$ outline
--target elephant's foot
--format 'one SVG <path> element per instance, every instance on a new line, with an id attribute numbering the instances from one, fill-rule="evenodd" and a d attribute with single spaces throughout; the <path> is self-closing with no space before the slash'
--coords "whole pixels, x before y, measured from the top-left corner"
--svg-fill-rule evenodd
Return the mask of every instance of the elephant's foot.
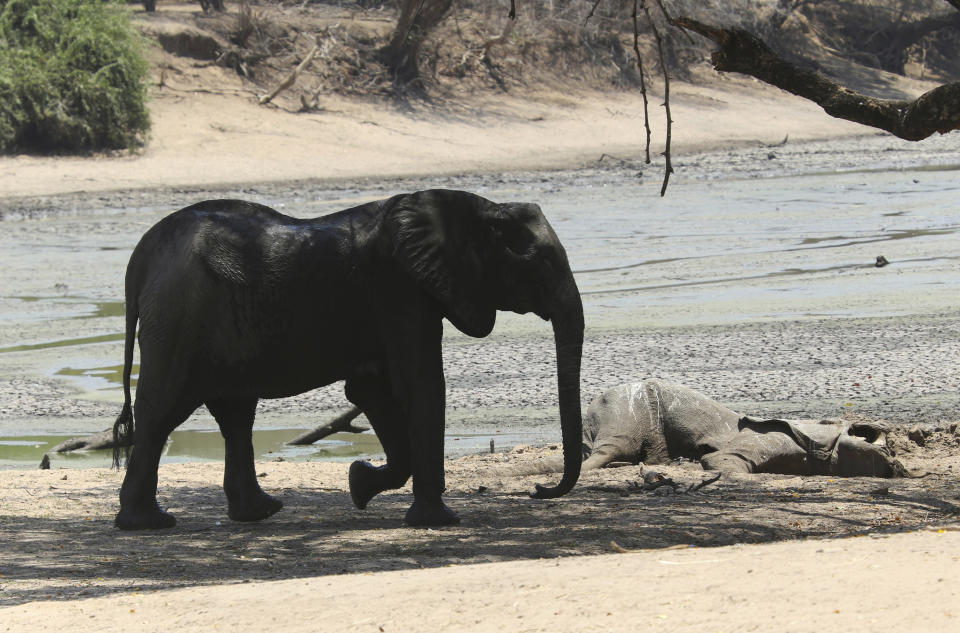
<path id="1" fill-rule="evenodd" d="M 127 510 L 123 508 L 118 512 L 115 518 L 115 526 L 122 530 L 164 529 L 174 527 L 176 523 L 176 519 L 170 514 L 157 507 L 145 510 Z"/>
<path id="2" fill-rule="evenodd" d="M 357 460 L 352 463 L 349 470 L 349 485 L 351 498 L 356 508 L 360 509 L 364 509 L 370 500 L 384 489 L 376 481 L 379 469 L 368 462 L 361 460 Z"/>
<path id="3" fill-rule="evenodd" d="M 440 498 L 435 501 L 429 502 L 416 500 L 408 510 L 405 517 L 405 522 L 410 526 L 438 526 L 455 525 L 460 522 L 460 517 L 444 503 Z"/>
<path id="4" fill-rule="evenodd" d="M 253 495 L 251 499 L 247 499 L 243 502 L 229 502 L 228 515 L 231 520 L 243 522 L 253 522 L 262 520 L 271 516 L 284 507 L 282 501 L 260 490 Z"/>

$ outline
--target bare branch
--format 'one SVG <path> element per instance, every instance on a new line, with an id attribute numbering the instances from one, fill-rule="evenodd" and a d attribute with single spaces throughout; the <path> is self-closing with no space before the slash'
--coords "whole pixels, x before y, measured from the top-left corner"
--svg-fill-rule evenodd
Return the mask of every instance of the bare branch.
<path id="1" fill-rule="evenodd" d="M 638 0 L 634 0 L 631 14 L 633 26 L 633 47 L 637 60 L 637 64 L 640 76 L 640 87 L 643 100 L 644 122 L 646 135 L 645 154 L 645 161 L 648 165 L 651 161 L 650 156 L 651 130 L 649 122 L 648 99 L 646 90 L 645 71 L 639 47 L 639 33 L 637 17 L 637 4 Z"/>
<path id="2" fill-rule="evenodd" d="M 688 17 L 679 17 L 674 20 L 677 25 L 695 32 L 713 41 L 718 47 L 711 57 L 714 68 L 722 72 L 736 72 L 752 76 L 764 82 L 816 103 L 829 115 L 883 130 L 905 140 L 915 141 L 924 139 L 936 132 L 943 134 L 960 128 L 960 82 L 942 85 L 922 95 L 913 101 L 880 99 L 857 93 L 832 81 L 812 70 L 801 68 L 784 60 L 757 37 L 742 29 L 713 27 Z"/>
<path id="3" fill-rule="evenodd" d="M 590 19 L 594 14 L 596 9 L 601 1 L 602 0 L 595 0 L 590 10 L 584 20 L 584 26 L 586 26 Z"/>
<path id="4" fill-rule="evenodd" d="M 666 135 L 664 155 L 665 159 L 665 168 L 664 177 L 660 193 L 662 198 L 665 194 L 670 176 L 674 171 L 672 167 L 671 156 L 672 121 L 670 105 L 670 89 L 669 76 L 665 57 L 662 37 L 651 15 L 645 0 L 641 4 L 653 32 L 657 46 L 660 63 L 664 80 L 664 104 L 666 116 Z"/>
<path id="5" fill-rule="evenodd" d="M 705 487 L 717 481 L 721 478 L 721 473 L 718 473 L 715 477 L 704 480 L 697 484 L 693 484 L 685 491 L 687 494 L 696 492 Z"/>

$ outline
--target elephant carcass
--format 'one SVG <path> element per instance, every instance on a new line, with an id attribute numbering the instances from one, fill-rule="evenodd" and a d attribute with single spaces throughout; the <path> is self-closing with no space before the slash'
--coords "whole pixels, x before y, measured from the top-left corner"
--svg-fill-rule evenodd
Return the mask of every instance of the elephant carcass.
<path id="1" fill-rule="evenodd" d="M 907 476 L 908 472 L 899 461 L 892 457 L 886 446 L 886 426 L 872 422 L 852 422 L 838 419 L 798 420 L 761 419 L 745 415 L 739 422 L 740 431 L 735 438 L 718 451 L 703 456 L 701 463 L 704 469 L 746 473 L 760 472 L 811 475 L 898 477 Z"/>
<path id="2" fill-rule="evenodd" d="M 679 458 L 700 460 L 704 469 L 746 473 L 818 474 L 891 477 L 904 476 L 908 473 L 886 448 L 886 427 L 880 423 L 839 420 L 768 420 L 742 415 L 689 388 L 665 380 L 649 379 L 608 390 L 594 400 L 587 411 L 583 433 L 584 470 L 619 462 L 656 464 Z"/>
<path id="3" fill-rule="evenodd" d="M 613 462 L 620 462 L 657 464 L 678 458 L 698 459 L 705 454 L 718 450 L 737 435 L 740 415 L 696 391 L 666 380 L 649 379 L 644 381 L 619 386 L 608 390 L 596 398 L 588 408 L 583 425 L 583 451 L 586 458 L 583 469 L 599 468 Z"/>

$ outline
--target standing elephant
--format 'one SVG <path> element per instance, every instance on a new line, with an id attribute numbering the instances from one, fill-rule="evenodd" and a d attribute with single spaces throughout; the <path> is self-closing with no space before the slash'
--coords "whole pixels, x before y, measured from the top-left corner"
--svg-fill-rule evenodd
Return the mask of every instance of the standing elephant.
<path id="1" fill-rule="evenodd" d="M 410 525 L 446 525 L 460 519 L 443 501 L 444 471 L 445 382 L 441 350 L 443 317 L 468 336 L 485 337 L 494 327 L 497 309 L 534 314 L 552 322 L 556 347 L 559 406 L 565 462 L 562 478 L 557 487 L 536 486 L 535 498 L 552 498 L 566 494 L 579 478 L 581 425 L 579 381 L 583 331 L 582 302 L 562 244 L 536 204 L 496 203 L 462 191 L 432 190 L 396 196 L 313 219 L 296 219 L 255 203 L 231 200 L 204 201 L 168 215 L 145 234 L 131 256 L 126 275 L 125 403 L 113 430 L 118 441 L 134 434 L 115 524 L 122 529 L 172 527 L 176 520 L 156 504 L 158 464 L 167 435 L 203 404 L 217 421 L 226 445 L 224 484 L 230 519 L 255 522 L 276 513 L 283 504 L 260 489 L 255 473 L 251 437 L 258 399 L 287 397 L 344 379 L 346 397 L 365 412 L 383 446 L 388 462 L 379 468 L 358 460 L 349 469 L 351 499 L 361 510 L 380 491 L 402 487 L 412 475 L 414 500 L 404 519 Z M 141 364 L 135 407 L 131 408 L 130 377 L 138 319 Z"/>

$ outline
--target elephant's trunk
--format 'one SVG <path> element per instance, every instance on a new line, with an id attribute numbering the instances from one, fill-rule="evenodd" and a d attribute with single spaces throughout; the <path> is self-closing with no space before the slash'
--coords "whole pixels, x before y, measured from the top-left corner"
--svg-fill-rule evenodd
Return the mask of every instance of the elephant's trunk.
<path id="1" fill-rule="evenodd" d="M 563 447 L 564 466 L 562 479 L 556 487 L 545 487 L 538 484 L 532 496 L 536 498 L 554 498 L 562 496 L 571 490 L 578 480 L 581 468 L 582 420 L 580 393 L 580 373 L 584 326 L 582 303 L 572 273 L 562 288 L 556 310 L 552 311 L 551 318 L 555 337 L 558 381 L 558 395 Z"/>

